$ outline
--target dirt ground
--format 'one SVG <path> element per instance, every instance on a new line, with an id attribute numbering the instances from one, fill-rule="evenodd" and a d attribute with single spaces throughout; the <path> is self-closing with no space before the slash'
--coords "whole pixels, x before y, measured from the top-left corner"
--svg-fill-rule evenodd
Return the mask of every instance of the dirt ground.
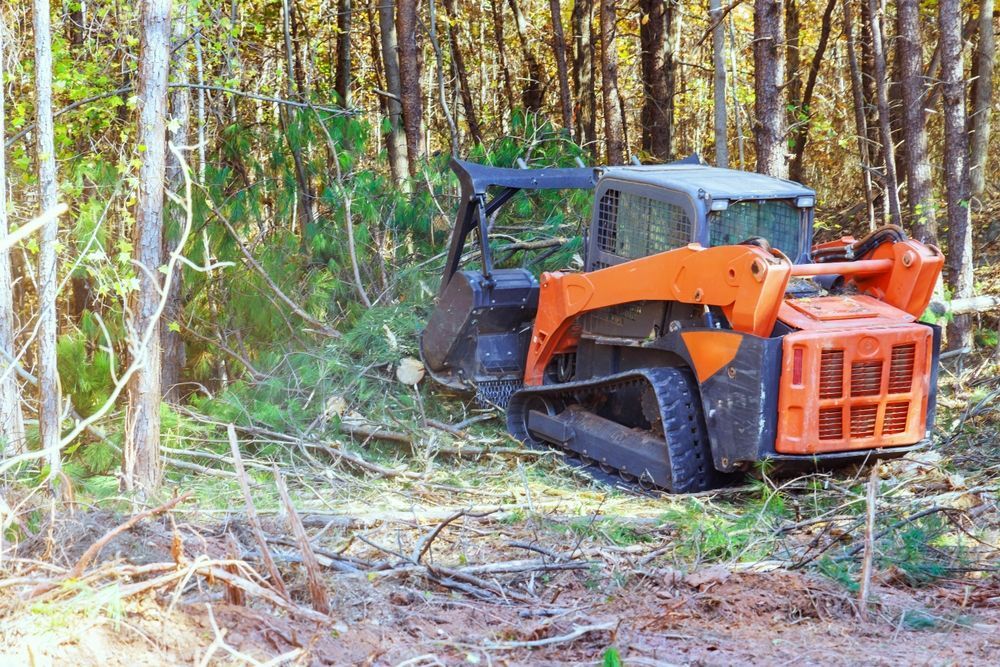
<path id="1" fill-rule="evenodd" d="M 744 572 L 713 566 L 685 575 L 666 568 L 636 571 L 615 581 L 594 579 L 584 570 L 524 580 L 524 590 L 534 589 L 538 603 L 475 600 L 413 577 L 407 582 L 377 580 L 366 574 L 334 577 L 328 589 L 334 609 L 329 623 L 300 619 L 257 601 L 241 607 L 226 602 L 208 579 L 189 587 L 179 599 L 174 590 L 165 589 L 115 604 L 112 599 L 82 599 L 71 605 L 36 604 L 0 621 L 0 665 L 96 665 L 117 666 L 239 664 L 360 665 L 600 665 L 611 646 L 625 665 L 717 665 L 746 664 L 843 665 L 869 664 L 994 665 L 1000 653 L 1000 578 L 983 579 L 975 585 L 942 583 L 933 589 L 915 590 L 879 585 L 874 592 L 876 604 L 866 622 L 858 618 L 854 596 L 827 580 L 789 571 Z M 293 587 L 292 594 L 300 599 L 306 592 Z"/>

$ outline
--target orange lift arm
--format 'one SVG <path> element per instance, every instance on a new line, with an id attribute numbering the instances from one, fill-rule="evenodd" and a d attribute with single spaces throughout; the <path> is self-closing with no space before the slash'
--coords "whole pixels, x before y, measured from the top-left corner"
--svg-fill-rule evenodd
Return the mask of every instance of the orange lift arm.
<path id="1" fill-rule="evenodd" d="M 542 385 L 545 369 L 555 354 L 572 350 L 578 341 L 571 331 L 572 325 L 581 314 L 615 305 L 638 301 L 672 301 L 721 307 L 734 330 L 760 336 L 768 336 L 774 327 L 792 269 L 791 263 L 784 255 L 770 253 L 756 246 L 738 245 L 704 248 L 696 243 L 685 247 L 634 260 L 589 273 L 546 273 L 542 274 L 539 304 L 528 354 L 525 375 L 525 385 Z"/>

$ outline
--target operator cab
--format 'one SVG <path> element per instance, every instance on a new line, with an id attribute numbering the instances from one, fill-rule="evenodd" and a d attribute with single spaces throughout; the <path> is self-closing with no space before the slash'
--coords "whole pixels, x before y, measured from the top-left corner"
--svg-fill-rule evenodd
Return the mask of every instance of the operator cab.
<path id="1" fill-rule="evenodd" d="M 696 163 L 664 165 L 611 167 L 604 169 L 595 191 L 595 206 L 590 229 L 585 270 L 592 271 L 695 243 L 705 247 L 738 244 L 761 238 L 795 263 L 809 262 L 816 192 L 800 184 L 759 174 L 712 167 Z"/>

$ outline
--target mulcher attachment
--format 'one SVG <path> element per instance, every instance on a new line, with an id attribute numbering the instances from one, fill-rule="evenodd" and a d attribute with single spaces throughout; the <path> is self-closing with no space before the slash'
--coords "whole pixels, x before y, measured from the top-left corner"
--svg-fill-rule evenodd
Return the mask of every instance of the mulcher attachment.
<path id="1" fill-rule="evenodd" d="M 508 430 L 525 443 L 537 446 L 544 443 L 561 449 L 569 456 L 598 467 L 606 473 L 616 472 L 623 480 L 676 493 L 696 492 L 720 486 L 724 476 L 715 470 L 696 384 L 688 369 L 668 367 L 635 370 L 595 380 L 525 388 L 515 392 L 508 406 Z"/>
<path id="2" fill-rule="evenodd" d="M 538 283 L 531 273 L 522 269 L 493 270 L 491 279 L 476 271 L 462 271 L 455 274 L 447 286 L 421 337 L 421 351 L 426 368 L 436 380 L 458 390 L 476 390 L 481 403 L 504 406 L 512 392 L 521 386 L 533 318 L 538 304 Z"/>

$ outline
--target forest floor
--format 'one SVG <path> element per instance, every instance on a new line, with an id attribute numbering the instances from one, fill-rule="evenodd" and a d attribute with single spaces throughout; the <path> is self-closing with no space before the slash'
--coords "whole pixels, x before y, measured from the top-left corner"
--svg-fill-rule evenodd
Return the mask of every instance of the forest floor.
<path id="1" fill-rule="evenodd" d="M 983 358 L 973 367 L 946 369 L 938 432 L 934 448 L 878 465 L 873 587 L 866 610 L 858 602 L 868 470 L 848 469 L 785 479 L 759 478 L 734 488 L 695 496 L 642 496 L 598 484 L 553 456 L 517 450 L 491 423 L 459 436 L 438 429 L 437 453 L 410 451 L 383 475 L 350 473 L 340 465 L 283 469 L 294 499 L 289 512 L 264 464 L 249 457 L 243 463 L 262 531 L 257 539 L 232 466 L 171 479 L 191 495 L 153 515 L 137 517 L 122 499 L 89 506 L 81 501 L 61 513 L 37 491 L 7 489 L 5 500 L 18 511 L 25 539 L 5 550 L 0 582 L 0 665 L 323 664 L 422 665 L 455 664 L 993 664 L 1000 651 L 1000 511 L 999 378 L 995 361 Z M 313 568 L 292 526 L 296 517 L 308 535 Z M 260 541 L 276 565 L 277 577 L 269 575 Z"/>

